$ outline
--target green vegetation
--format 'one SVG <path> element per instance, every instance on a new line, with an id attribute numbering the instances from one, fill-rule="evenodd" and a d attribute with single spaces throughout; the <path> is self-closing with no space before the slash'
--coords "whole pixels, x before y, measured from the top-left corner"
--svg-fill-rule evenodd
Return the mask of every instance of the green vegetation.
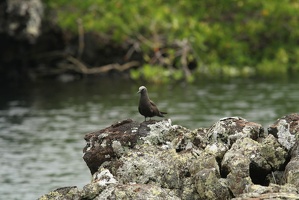
<path id="1" fill-rule="evenodd" d="M 290 73 L 299 72 L 299 0 L 273 0 L 269 1 L 251 0 L 228 0 L 224 1 L 212 0 L 190 1 L 156 0 L 150 1 L 128 0 L 87 0 L 83 1 L 79 0 L 68 1 L 64 0 L 48 1 L 46 3 L 49 11 L 55 11 L 57 23 L 65 30 L 72 30 L 75 34 L 77 30 L 77 19 L 82 20 L 85 31 L 92 31 L 104 36 L 114 43 L 123 43 L 128 42 L 134 46 L 133 50 L 142 52 L 143 58 L 146 64 L 142 67 L 131 71 L 131 77 L 137 79 L 141 77 L 158 81 L 178 80 L 184 78 L 190 81 L 199 76 L 218 77 L 230 77 L 271 76 L 286 76 Z"/>

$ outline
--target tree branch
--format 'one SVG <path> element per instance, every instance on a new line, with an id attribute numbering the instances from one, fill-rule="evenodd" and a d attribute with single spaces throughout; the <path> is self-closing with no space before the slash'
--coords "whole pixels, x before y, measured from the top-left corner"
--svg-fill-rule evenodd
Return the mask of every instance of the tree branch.
<path id="1" fill-rule="evenodd" d="M 117 63 L 110 64 L 98 67 L 95 67 L 89 68 L 83 63 L 79 60 L 71 56 L 68 56 L 67 59 L 69 61 L 77 67 L 77 70 L 75 71 L 78 71 L 83 74 L 99 74 L 106 73 L 112 70 L 123 71 L 127 70 L 133 67 L 140 65 L 141 64 L 137 61 L 132 61 L 121 65 Z"/>

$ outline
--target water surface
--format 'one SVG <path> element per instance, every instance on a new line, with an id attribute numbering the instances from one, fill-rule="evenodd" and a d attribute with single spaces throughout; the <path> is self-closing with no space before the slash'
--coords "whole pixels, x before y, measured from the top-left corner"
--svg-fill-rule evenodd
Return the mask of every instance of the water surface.
<path id="1" fill-rule="evenodd" d="M 77 186 L 81 188 L 91 180 L 89 170 L 82 158 L 82 150 L 85 144 L 83 138 L 86 133 L 104 128 L 115 122 L 129 118 L 142 122 L 144 118 L 137 111 L 138 96 L 136 93 L 140 85 L 127 81 L 115 80 L 94 80 L 63 83 L 55 81 L 11 84 L 1 88 L 0 111 L 0 149 L 2 156 L 0 160 L 0 191 L 1 199 L 36 199 L 41 195 L 59 187 L 70 186 Z M 158 105 L 159 109 L 170 113 L 166 116 L 172 119 L 173 124 L 178 124 L 191 129 L 202 127 L 208 127 L 221 118 L 229 116 L 240 116 L 248 120 L 259 123 L 266 127 L 280 117 L 290 113 L 298 112 L 299 108 L 298 104 L 299 94 L 298 80 L 288 81 L 270 81 L 237 80 L 226 82 L 202 82 L 194 85 L 178 84 L 164 86 L 158 85 L 147 85 L 152 100 Z"/>

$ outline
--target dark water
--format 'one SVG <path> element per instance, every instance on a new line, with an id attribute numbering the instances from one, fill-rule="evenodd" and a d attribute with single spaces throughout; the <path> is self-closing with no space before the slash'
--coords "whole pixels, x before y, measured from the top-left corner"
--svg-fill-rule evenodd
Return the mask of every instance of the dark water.
<path id="1" fill-rule="evenodd" d="M 0 111 L 0 149 L 1 153 L 0 166 L 0 199 L 36 199 L 41 195 L 59 187 L 77 185 L 80 189 L 91 180 L 90 173 L 82 158 L 82 150 L 85 144 L 83 138 L 86 133 L 106 127 L 117 121 L 129 118 L 142 122 L 143 118 L 137 111 L 138 96 L 136 93 L 140 85 L 126 81 L 111 80 L 94 81 L 81 81 L 68 83 L 48 82 L 29 84 L 12 84 L 1 88 Z M 221 83 L 207 82 L 191 85 L 185 85 L 179 84 L 168 86 L 152 85 L 148 87 L 151 99 L 155 101 L 160 109 L 169 113 L 167 116 L 172 119 L 173 123 L 192 129 L 211 126 L 218 119 L 229 116 L 240 116 L 248 120 L 262 124 L 266 127 L 278 118 L 287 114 L 299 111 L 299 80 L 266 82 L 266 81 L 239 80 Z"/>

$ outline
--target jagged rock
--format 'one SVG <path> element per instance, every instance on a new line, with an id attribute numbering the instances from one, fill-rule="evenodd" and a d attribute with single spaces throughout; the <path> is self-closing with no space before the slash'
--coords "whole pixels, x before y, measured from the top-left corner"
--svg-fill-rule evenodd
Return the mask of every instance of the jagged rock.
<path id="1" fill-rule="evenodd" d="M 279 143 L 287 149 L 290 150 L 294 145 L 297 139 L 298 142 L 299 134 L 299 114 L 295 113 L 293 114 L 287 115 L 277 120 L 274 124 L 269 126 L 268 131 L 268 133 L 273 135 L 277 138 L 278 138 Z"/>
<path id="2" fill-rule="evenodd" d="M 262 194 L 258 193 L 253 193 L 255 194 L 250 193 L 246 193 L 240 197 L 236 198 L 231 199 L 233 200 L 268 200 L 283 200 L 281 199 L 288 200 L 298 200 L 298 194 L 294 193 L 284 192 L 271 192 L 269 193 Z"/>
<path id="3" fill-rule="evenodd" d="M 262 128 L 259 124 L 237 117 L 221 119 L 209 129 L 202 129 L 190 130 L 181 126 L 171 124 L 171 120 L 151 121 L 140 123 L 130 120 L 119 122 L 97 132 L 86 134 L 85 139 L 87 143 L 83 157 L 92 174 L 92 182 L 88 184 L 81 190 L 73 188 L 63 192 L 54 191 L 42 197 L 45 199 L 50 198 L 62 199 L 66 194 L 65 199 L 72 197 L 80 199 L 186 199 L 190 200 L 205 199 L 246 199 L 250 198 L 269 199 L 274 198 L 295 199 L 298 195 L 299 190 L 298 181 L 298 154 L 299 148 L 297 143 L 289 150 L 282 145 L 272 134 L 265 136 Z M 286 185 L 276 185 L 271 183 L 285 184 L 286 179 Z"/>
<path id="4" fill-rule="evenodd" d="M 67 200 L 80 199 L 81 197 L 81 196 L 80 192 L 76 186 L 71 186 L 73 187 L 67 187 L 59 188 L 51 192 L 40 197 L 39 200 L 62 199 Z"/>
<path id="5" fill-rule="evenodd" d="M 159 187 L 155 185 L 147 184 L 136 184 L 132 183 L 134 184 L 118 185 L 113 186 L 115 187 L 108 187 L 102 192 L 100 196 L 96 198 L 97 200 L 116 199 L 123 199 L 127 200 L 134 199 L 160 199 L 179 200 L 182 198 L 177 197 L 172 190 Z"/>
<path id="6" fill-rule="evenodd" d="M 290 162 L 287 165 L 284 172 L 284 179 L 286 183 L 295 185 L 298 189 L 299 187 L 299 156 L 292 158 Z"/>
<path id="7" fill-rule="evenodd" d="M 223 160 L 224 155 L 228 150 L 229 148 L 227 144 L 221 143 L 212 143 L 214 144 L 210 144 L 206 145 L 205 152 L 206 152 L 214 156 L 218 162 L 221 162 L 222 158 Z"/>
<path id="8" fill-rule="evenodd" d="M 213 168 L 208 168 L 200 171 L 194 176 L 196 189 L 199 196 L 199 199 L 212 199 L 210 200 L 217 199 L 229 199 L 232 197 L 231 196 L 226 180 L 221 178 L 219 172 L 217 172 L 217 169 Z"/>
<path id="9" fill-rule="evenodd" d="M 290 185 L 284 185 L 282 186 L 274 184 L 270 184 L 269 186 L 253 185 L 251 185 L 245 189 L 247 190 L 245 193 L 241 194 L 236 198 L 231 199 L 234 200 L 243 200 L 256 199 L 261 200 L 280 199 L 290 199 L 288 200 L 294 199 L 298 199 L 299 196 L 298 191 L 294 186 Z"/>
<path id="10" fill-rule="evenodd" d="M 235 196 L 242 193 L 247 185 L 251 185 L 252 183 L 250 176 L 250 170 L 251 158 L 255 158 L 258 147 L 258 143 L 250 138 L 241 138 L 232 145 L 231 149 L 226 152 L 223 158 L 221 165 L 222 172 L 226 177 L 227 175 L 228 185 L 230 189 Z"/>
<path id="11" fill-rule="evenodd" d="M 82 198 L 85 199 L 92 199 L 94 198 L 103 191 L 103 190 L 107 188 L 105 187 L 111 184 L 117 184 L 117 181 L 108 169 L 101 168 L 99 171 L 94 174 L 92 179 L 92 183 L 90 184 L 85 185 L 81 193 Z"/>
<path id="12" fill-rule="evenodd" d="M 83 187 L 83 189 L 80 194 L 81 194 L 82 199 L 87 199 L 89 200 L 94 199 L 100 194 L 101 194 L 102 191 L 106 189 L 106 185 L 105 187 L 103 186 L 98 185 L 100 184 L 95 183 L 91 183 L 86 185 Z"/>
<path id="13" fill-rule="evenodd" d="M 84 149 L 85 153 L 83 157 L 87 164 L 91 169 L 92 174 L 97 174 L 96 169 L 100 167 L 106 167 L 110 169 L 112 173 L 119 183 L 125 185 L 126 183 L 149 184 L 173 190 L 175 194 L 181 198 L 196 199 L 197 194 L 193 179 L 189 178 L 190 176 L 189 168 L 192 161 L 197 159 L 200 154 L 193 148 L 198 142 L 199 138 L 197 133 L 200 131 L 191 131 L 181 126 L 171 125 L 171 121 L 165 120 L 158 122 L 144 122 L 139 125 L 135 122 L 131 120 L 125 120 L 100 131 L 87 134 L 85 138 L 87 145 Z M 90 164 L 89 161 L 96 158 L 100 158 Z M 127 151 L 119 150 L 127 147 Z M 216 160 L 213 167 L 218 166 Z"/>
<path id="14" fill-rule="evenodd" d="M 270 135 L 264 139 L 262 143 L 258 143 L 250 138 L 242 138 L 238 139 L 226 153 L 222 161 L 221 166 L 222 172 L 224 175 L 228 174 L 227 178 L 230 189 L 233 193 L 236 196 L 244 192 L 245 188 L 253 184 L 259 184 L 264 185 L 267 181 L 266 177 L 272 170 L 281 168 L 285 162 L 288 154 L 282 146 L 278 143 L 274 137 Z"/>
<path id="15" fill-rule="evenodd" d="M 245 119 L 240 117 L 227 117 L 221 119 L 212 126 L 211 127 L 208 131 L 208 135 L 209 141 L 213 143 L 217 142 L 221 142 L 226 144 L 230 146 L 238 139 L 240 138 L 247 137 L 251 138 L 256 141 L 259 137 L 263 137 L 264 135 L 264 131 L 263 127 L 259 124 L 253 122 L 249 122 Z"/>
<path id="16" fill-rule="evenodd" d="M 139 123 L 129 119 L 121 122 L 117 122 L 109 127 L 102 130 L 86 134 L 85 139 L 87 143 L 83 150 L 83 158 L 90 170 L 93 175 L 104 162 L 116 160 L 129 149 L 134 147 L 137 141 L 141 137 L 146 135 L 148 131 L 145 125 Z"/>
<path id="17" fill-rule="evenodd" d="M 195 187 L 200 199 L 216 199 L 221 196 L 224 199 L 229 199 L 230 195 L 229 189 L 225 180 L 221 179 L 220 170 L 217 160 L 216 155 L 211 153 L 209 147 L 204 150 L 198 151 L 196 160 L 193 161 L 189 169 L 191 177 L 195 180 Z"/>
<path id="18" fill-rule="evenodd" d="M 206 134 L 206 129 L 199 129 L 192 131 L 184 127 L 176 125 L 174 125 L 170 127 L 168 131 L 162 134 L 163 140 L 169 147 L 167 148 L 174 148 L 178 152 L 185 150 L 192 149 L 194 145 L 195 146 L 201 149 L 203 148 L 204 142 L 204 136 L 202 135 Z M 152 133 L 146 138 L 151 137 Z"/>
<path id="19" fill-rule="evenodd" d="M 283 179 L 285 183 L 292 184 L 299 188 L 299 140 L 297 140 L 295 144 L 292 148 L 290 153 L 291 159 L 286 166 L 285 170 L 283 174 Z M 298 135 L 299 135 L 297 131 L 296 133 Z"/>
<path id="20" fill-rule="evenodd" d="M 271 167 L 271 169 L 272 171 L 279 170 L 283 168 L 285 163 L 288 158 L 288 152 L 278 141 L 273 135 L 268 135 L 262 142 L 259 150 L 261 155 Z"/>
<path id="21" fill-rule="evenodd" d="M 218 163 L 215 157 L 215 155 L 208 153 L 210 152 L 202 151 L 192 151 L 196 152 L 196 158 L 191 164 L 190 162 L 189 173 L 190 171 L 191 175 L 195 175 L 202 170 L 207 169 L 215 169 L 215 173 L 219 175 L 220 177 L 220 171 Z"/>
<path id="22" fill-rule="evenodd" d="M 292 149 L 291 150 L 291 155 L 290 153 L 291 158 L 293 158 L 299 156 L 299 140 L 297 141 L 296 142 Z"/>
<path id="23" fill-rule="evenodd" d="M 166 144 L 165 141 L 170 141 L 176 138 L 175 136 L 171 136 L 170 138 L 166 139 L 167 136 L 166 136 L 169 131 L 172 127 L 171 122 L 170 120 L 161 120 L 163 121 L 152 123 L 144 123 L 146 122 L 141 123 L 141 126 L 145 126 L 145 128 L 144 129 L 148 131 L 148 132 L 144 134 L 143 133 L 144 137 L 142 137 L 142 141 L 145 141 L 153 145 L 157 145 Z M 147 133 L 151 132 L 150 133 L 150 134 Z M 179 127 L 182 128 L 184 127 Z"/>
<path id="24" fill-rule="evenodd" d="M 171 189 L 175 192 L 177 196 L 182 197 L 182 195 L 187 196 L 196 197 L 196 191 L 195 193 L 194 183 L 192 179 L 187 179 L 190 177 L 189 166 L 196 157 L 191 150 L 184 151 L 177 153 L 175 149 L 166 149 L 159 147 L 149 145 L 145 143 L 143 145 L 136 147 L 136 150 L 131 153 L 124 156 L 120 159 L 122 163 L 120 167 L 116 172 L 116 174 L 118 181 L 124 184 L 130 182 L 134 182 L 140 184 L 147 184 L 156 185 L 162 188 L 166 188 Z"/>
<path id="25" fill-rule="evenodd" d="M 120 167 L 116 172 L 118 180 L 123 183 L 134 182 L 143 184 L 147 183 L 154 184 L 161 186 L 165 188 L 179 189 L 181 187 L 183 178 L 188 175 L 188 171 L 187 164 L 191 162 L 193 156 L 191 152 L 179 153 L 178 155 L 174 149 L 170 149 L 166 150 L 157 148 L 154 146 L 142 145 L 141 147 L 129 154 L 121 158 L 122 165 Z"/>

